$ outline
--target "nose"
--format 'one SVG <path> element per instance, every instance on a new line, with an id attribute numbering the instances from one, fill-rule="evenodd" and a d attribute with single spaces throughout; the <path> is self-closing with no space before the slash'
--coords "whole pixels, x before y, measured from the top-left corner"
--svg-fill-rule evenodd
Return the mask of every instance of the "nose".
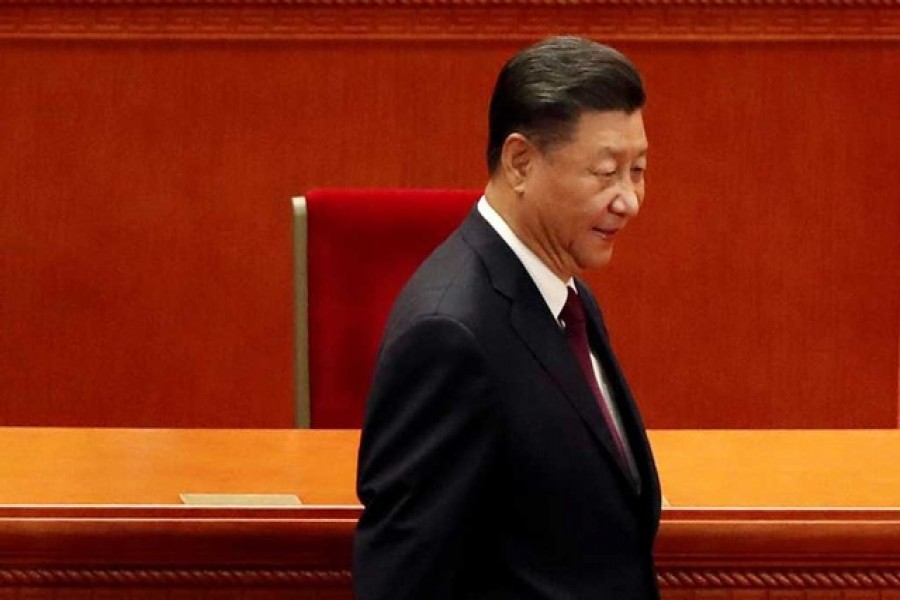
<path id="1" fill-rule="evenodd" d="M 628 218 L 636 216 L 640 209 L 640 200 L 634 185 L 629 182 L 623 182 L 618 187 L 618 193 L 610 205 L 610 210 L 617 215 Z"/>

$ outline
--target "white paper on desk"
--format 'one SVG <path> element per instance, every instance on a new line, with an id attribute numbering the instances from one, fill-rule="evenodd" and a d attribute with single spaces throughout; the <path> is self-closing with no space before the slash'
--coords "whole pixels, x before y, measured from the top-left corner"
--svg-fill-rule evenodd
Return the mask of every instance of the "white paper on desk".
<path id="1" fill-rule="evenodd" d="M 297 495 L 291 494 L 220 494 L 198 493 L 181 493 L 179 496 L 184 504 L 194 506 L 299 506 L 303 504 Z"/>

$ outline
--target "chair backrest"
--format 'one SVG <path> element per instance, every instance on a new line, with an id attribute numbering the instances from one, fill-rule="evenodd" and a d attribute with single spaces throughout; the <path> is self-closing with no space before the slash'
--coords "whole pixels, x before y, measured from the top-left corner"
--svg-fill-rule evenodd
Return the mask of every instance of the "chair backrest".
<path id="1" fill-rule="evenodd" d="M 295 260 L 297 307 L 297 425 L 318 428 L 356 428 L 362 425 L 364 406 L 385 324 L 396 296 L 420 263 L 459 225 L 481 194 L 478 190 L 456 190 L 314 189 L 303 198 L 295 198 Z"/>

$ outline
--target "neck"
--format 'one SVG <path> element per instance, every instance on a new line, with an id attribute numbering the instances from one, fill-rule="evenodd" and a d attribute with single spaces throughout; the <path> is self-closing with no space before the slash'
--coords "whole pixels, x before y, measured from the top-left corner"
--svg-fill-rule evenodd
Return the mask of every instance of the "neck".
<path id="1" fill-rule="evenodd" d="M 558 253 L 550 252 L 550 243 L 542 243 L 543 233 L 539 223 L 526 224 L 522 217 L 521 204 L 523 200 L 509 187 L 492 179 L 485 188 L 485 197 L 487 201 L 509 227 L 519 240 L 545 264 L 563 283 L 566 283 L 575 275 L 564 268 Z"/>

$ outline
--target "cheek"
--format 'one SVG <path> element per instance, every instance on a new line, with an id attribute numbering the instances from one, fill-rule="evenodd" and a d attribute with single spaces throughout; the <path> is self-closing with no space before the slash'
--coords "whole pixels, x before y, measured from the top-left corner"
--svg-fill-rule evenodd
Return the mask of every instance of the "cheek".
<path id="1" fill-rule="evenodd" d="M 594 191 L 590 198 L 590 200 L 587 204 L 591 214 L 598 215 L 608 211 L 611 205 L 618 195 L 615 189 L 609 186 L 603 186 Z"/>
<path id="2" fill-rule="evenodd" d="M 595 211 L 602 205 L 608 203 L 610 195 L 607 185 L 595 176 L 574 179 L 567 185 L 566 194 L 566 199 L 573 209 L 582 212 L 591 212 Z"/>
<path id="3" fill-rule="evenodd" d="M 639 181 L 634 183 L 634 190 L 639 200 L 643 199 L 645 191 L 645 181 L 642 177 Z"/>

